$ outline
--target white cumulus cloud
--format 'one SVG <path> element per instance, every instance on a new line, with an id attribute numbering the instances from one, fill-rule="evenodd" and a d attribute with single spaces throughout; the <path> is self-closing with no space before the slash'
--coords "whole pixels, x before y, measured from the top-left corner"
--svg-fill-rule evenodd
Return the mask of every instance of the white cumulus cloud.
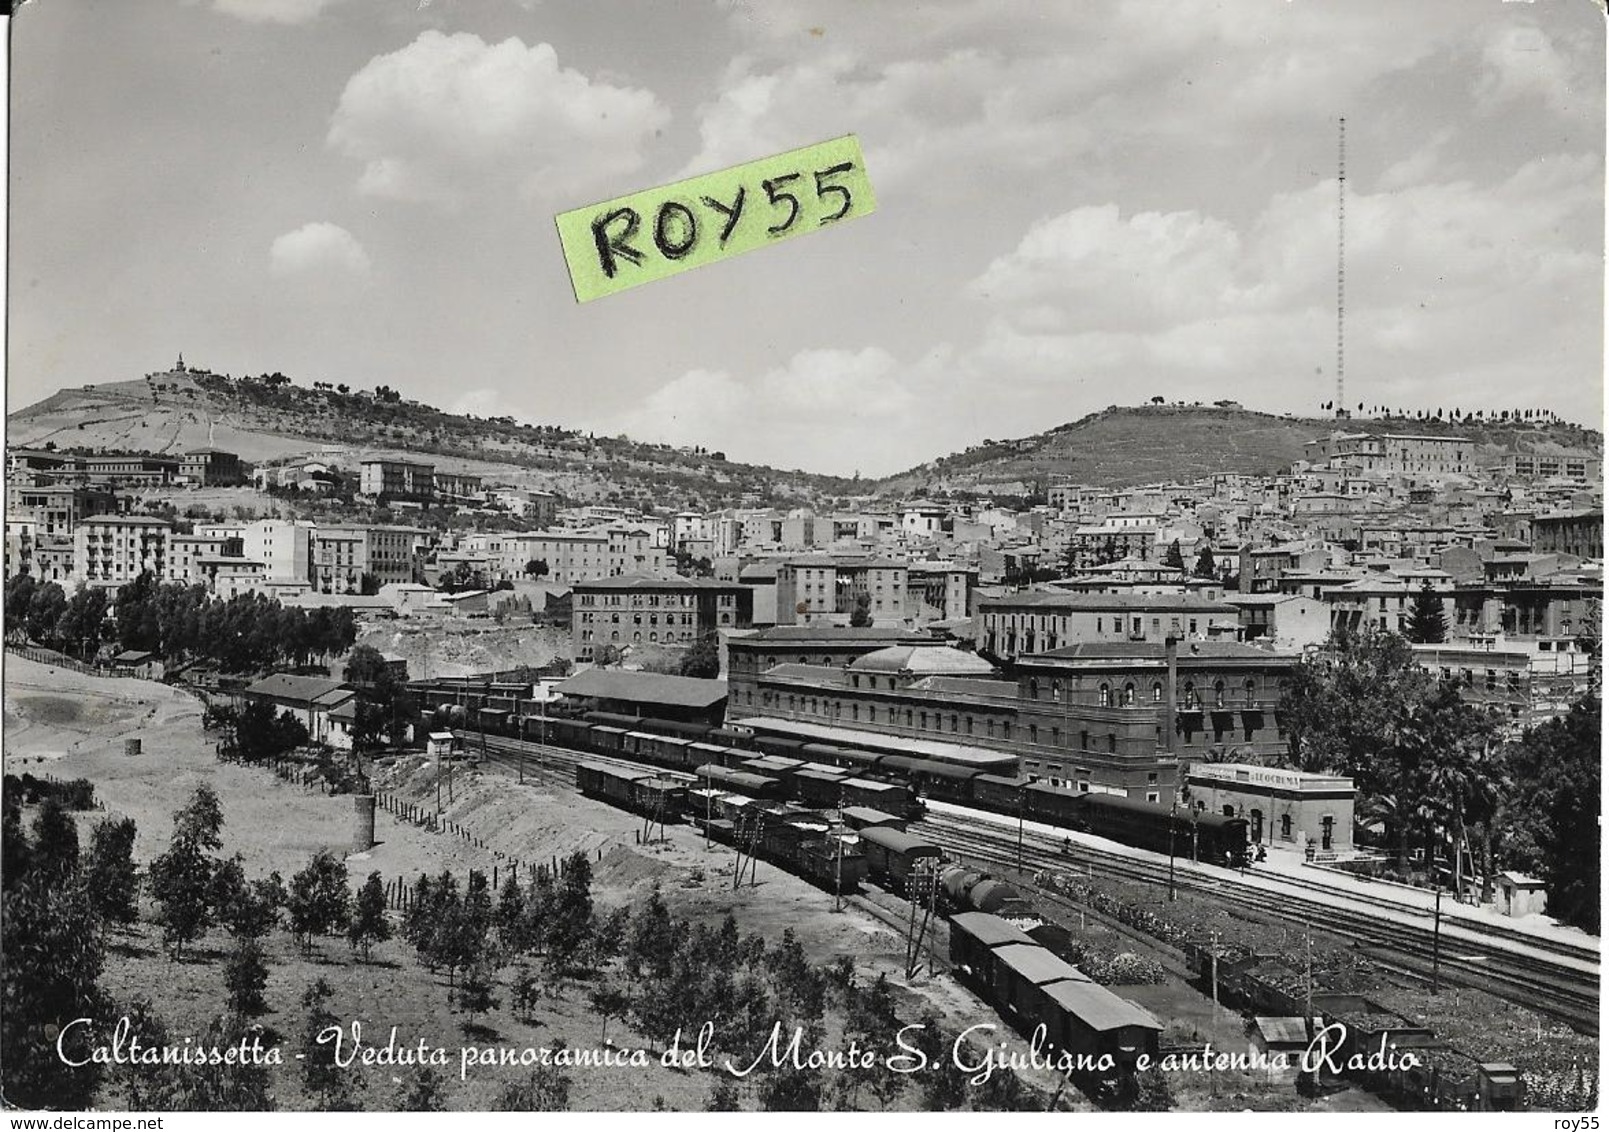
<path id="1" fill-rule="evenodd" d="M 214 10 L 254 23 L 275 23 L 289 25 L 311 22 L 326 8 L 340 0 L 214 0 Z"/>
<path id="2" fill-rule="evenodd" d="M 330 276 L 367 277 L 371 266 L 369 257 L 355 237 L 342 226 L 321 221 L 306 224 L 275 239 L 268 252 L 272 274 L 283 277 L 311 275 Z"/>
<path id="3" fill-rule="evenodd" d="M 587 190 L 627 190 L 638 186 L 608 184 L 608 179 L 637 170 L 644 162 L 644 147 L 669 118 L 669 112 L 651 91 L 614 85 L 561 67 L 553 47 L 543 42 L 528 46 L 516 37 L 492 45 L 469 33 L 446 35 L 430 29 L 403 49 L 373 58 L 347 82 L 332 120 L 326 143 L 338 153 L 363 163 L 358 190 L 370 195 L 456 207 L 489 193 L 511 192 L 523 199 L 558 199 Z"/>

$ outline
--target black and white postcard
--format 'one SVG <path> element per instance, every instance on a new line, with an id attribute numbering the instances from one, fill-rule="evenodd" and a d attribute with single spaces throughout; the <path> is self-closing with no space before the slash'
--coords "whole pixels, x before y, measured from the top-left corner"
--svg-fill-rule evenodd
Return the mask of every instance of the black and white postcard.
<path id="1" fill-rule="evenodd" d="M 44 1113 L 116 1112 L 136 1132 L 183 1112 L 1071 1113 L 1132 1122 L 1136 1113 L 1543 1113 L 1565 1132 L 1598 1128 L 1606 15 L 1595 1 L 941 0 L 30 0 L 9 21 L 0 1092 L 16 1128 Z"/>

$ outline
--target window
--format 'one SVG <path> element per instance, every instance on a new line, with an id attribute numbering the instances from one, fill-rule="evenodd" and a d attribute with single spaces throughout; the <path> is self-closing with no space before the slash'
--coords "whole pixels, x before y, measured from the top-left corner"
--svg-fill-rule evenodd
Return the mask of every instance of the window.
<path id="1" fill-rule="evenodd" d="M 1125 685 L 1123 693 L 1123 706 L 1127 707 L 1131 707 L 1135 706 L 1136 700 L 1136 689 L 1134 684 L 1131 682 Z"/>
<path id="2" fill-rule="evenodd" d="M 1147 780 L 1148 784 L 1158 784 L 1158 772 L 1150 772 L 1147 776 Z"/>
<path id="3" fill-rule="evenodd" d="M 1116 753 L 1117 749 L 1117 735 L 1114 733 L 1107 736 L 1108 753 Z"/>
<path id="4" fill-rule="evenodd" d="M 1289 840 L 1292 836 L 1292 820 L 1290 814 L 1282 814 L 1280 820 L 1280 834 L 1283 839 Z"/>
<path id="5" fill-rule="evenodd" d="M 1099 706 L 1103 707 L 1107 707 L 1111 706 L 1111 690 L 1109 684 L 1103 683 L 1099 685 Z"/>
<path id="6" fill-rule="evenodd" d="M 1146 793 L 1146 801 L 1152 803 L 1159 803 L 1159 793 L 1154 791 Z"/>
<path id="7" fill-rule="evenodd" d="M 1151 691 L 1151 700 L 1153 704 L 1161 703 L 1163 698 L 1163 685 L 1159 682 L 1154 682 Z"/>

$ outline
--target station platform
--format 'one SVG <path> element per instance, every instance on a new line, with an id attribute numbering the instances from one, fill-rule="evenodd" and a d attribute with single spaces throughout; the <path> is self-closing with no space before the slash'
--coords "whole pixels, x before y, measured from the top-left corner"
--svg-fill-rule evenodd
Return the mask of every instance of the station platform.
<path id="1" fill-rule="evenodd" d="M 1178 876 L 1213 881 L 1306 900 L 1320 898 L 1341 908 L 1419 927 L 1429 927 L 1435 916 L 1435 891 L 1354 876 L 1309 863 L 1300 850 L 1270 847 L 1266 859 L 1240 870 L 1194 862 L 1183 856 L 1174 860 Z M 1461 904 L 1444 892 L 1441 904 L 1441 930 L 1444 942 L 1454 947 L 1461 940 L 1549 961 L 1597 976 L 1601 943 L 1599 938 L 1541 915 L 1509 917 L 1494 908 Z M 1025 832 L 1069 842 L 1079 846 L 1145 863 L 1167 865 L 1168 855 L 1029 820 L 1022 823 Z M 996 824 L 1004 831 L 1016 831 L 1019 820 L 1008 816 L 940 802 L 928 802 L 930 812 Z M 1062 857 L 1046 857 L 1041 849 L 1030 861 L 1041 867 L 1053 867 Z"/>

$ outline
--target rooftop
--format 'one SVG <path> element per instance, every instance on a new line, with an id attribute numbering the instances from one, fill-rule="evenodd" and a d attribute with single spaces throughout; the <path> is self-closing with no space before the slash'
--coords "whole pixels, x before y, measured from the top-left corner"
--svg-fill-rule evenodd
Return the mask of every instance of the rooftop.
<path id="1" fill-rule="evenodd" d="M 709 578 L 693 578 L 677 576 L 661 577 L 639 574 L 631 574 L 613 577 L 587 580 L 575 582 L 573 588 L 578 591 L 687 590 L 731 590 L 739 588 L 738 584 Z"/>
<path id="2" fill-rule="evenodd" d="M 590 669 L 555 685 L 555 690 L 568 696 L 629 701 L 640 703 L 693 708 L 706 708 L 719 703 L 728 697 L 726 681 L 619 670 Z"/>

